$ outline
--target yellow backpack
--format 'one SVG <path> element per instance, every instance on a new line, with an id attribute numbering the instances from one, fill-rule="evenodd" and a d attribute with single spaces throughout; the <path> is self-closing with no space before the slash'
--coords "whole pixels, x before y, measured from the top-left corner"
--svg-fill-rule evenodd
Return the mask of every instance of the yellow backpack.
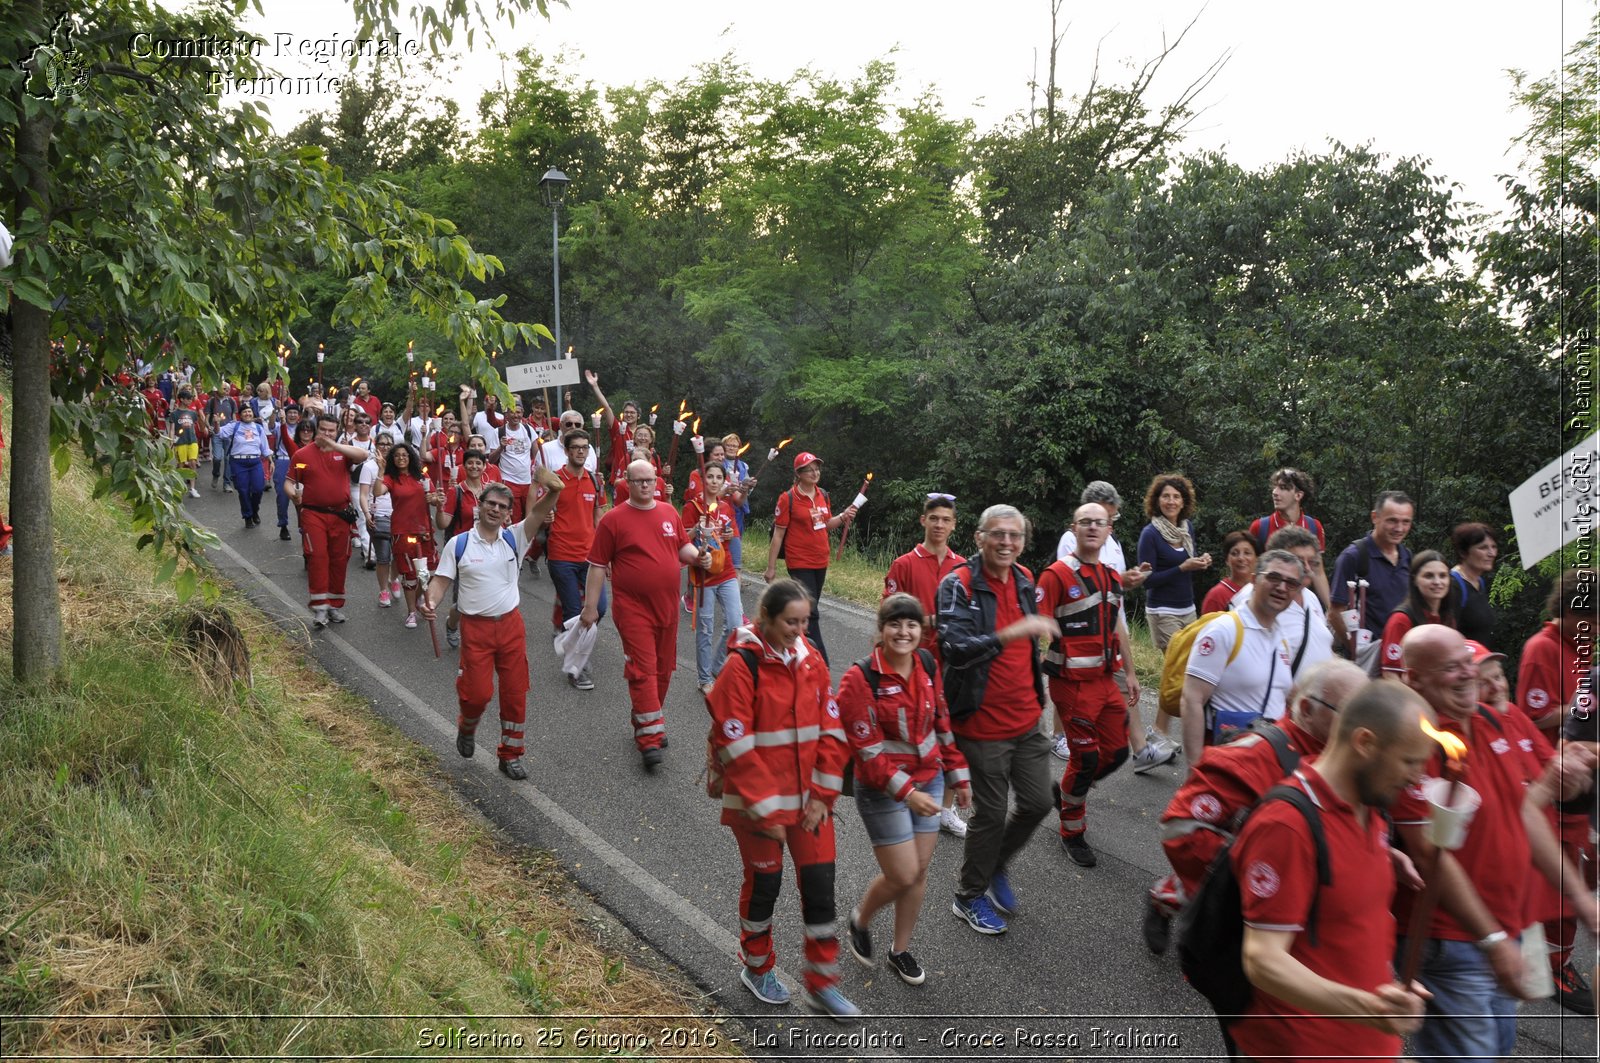
<path id="1" fill-rule="evenodd" d="M 1230 665 L 1239 652 L 1244 640 L 1244 624 L 1237 611 L 1227 610 L 1208 613 L 1189 623 L 1173 636 L 1166 647 L 1159 685 L 1158 702 L 1160 710 L 1174 717 L 1181 716 L 1181 699 L 1188 661 L 1194 641 L 1202 628 L 1217 617 L 1227 615 L 1232 617 L 1236 626 L 1236 637 L 1227 661 Z"/>

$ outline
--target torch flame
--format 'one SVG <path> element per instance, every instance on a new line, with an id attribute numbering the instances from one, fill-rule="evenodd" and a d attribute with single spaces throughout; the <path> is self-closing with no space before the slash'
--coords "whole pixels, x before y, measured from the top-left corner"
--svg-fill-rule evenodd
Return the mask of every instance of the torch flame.
<path id="1" fill-rule="evenodd" d="M 700 434 L 700 429 L 701 419 L 697 416 L 692 426 L 692 433 L 697 436 Z"/>
<path id="2" fill-rule="evenodd" d="M 869 472 L 865 477 L 866 481 L 870 483 L 873 478 L 873 473 Z"/>
<path id="3" fill-rule="evenodd" d="M 780 441 L 776 449 L 780 450 L 792 441 L 794 437 L 790 437 Z"/>
<path id="4" fill-rule="evenodd" d="M 567 349 L 566 356 L 567 358 L 571 358 L 573 355 L 573 346 L 569 345 Z"/>
<path id="5" fill-rule="evenodd" d="M 444 411 L 445 413 L 446 405 L 441 403 L 437 407 L 435 412 L 435 416 L 441 416 Z"/>
<path id="6" fill-rule="evenodd" d="M 1467 755 L 1467 746 L 1458 736 L 1438 729 L 1432 726 L 1424 717 L 1421 721 L 1421 728 L 1428 736 L 1441 745 L 1452 763 L 1459 763 Z"/>
<path id="7" fill-rule="evenodd" d="M 596 416 L 600 415 L 605 411 L 603 406 L 598 408 L 594 412 L 595 417 Z"/>
<path id="8" fill-rule="evenodd" d="M 750 448 L 751 444 L 749 443 L 744 443 L 736 452 L 736 457 L 740 457 Z"/>
<path id="9" fill-rule="evenodd" d="M 358 376 L 351 381 L 351 387 L 357 386 L 360 382 L 362 378 Z"/>
<path id="10" fill-rule="evenodd" d="M 657 411 L 659 403 L 651 405 L 653 406 L 650 409 L 650 414 L 654 415 Z"/>
<path id="11" fill-rule="evenodd" d="M 414 340 L 408 340 L 408 350 L 414 349 Z"/>

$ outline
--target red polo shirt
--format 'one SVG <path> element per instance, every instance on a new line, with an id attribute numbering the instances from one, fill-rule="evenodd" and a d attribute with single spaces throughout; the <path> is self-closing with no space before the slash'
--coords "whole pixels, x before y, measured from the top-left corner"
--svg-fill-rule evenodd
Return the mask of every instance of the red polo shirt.
<path id="1" fill-rule="evenodd" d="M 1438 713 L 1438 728 L 1459 736 L 1469 748 L 1461 781 L 1478 792 L 1482 802 L 1471 823 L 1464 844 L 1453 854 L 1498 925 L 1515 935 L 1524 926 L 1533 878 L 1531 847 L 1520 816 L 1526 788 L 1540 773 L 1539 735 L 1529 722 L 1512 711 L 1499 716 L 1485 705 L 1465 723 L 1445 713 Z M 1420 786 L 1404 791 L 1391 810 L 1396 825 L 1426 824 L 1429 809 Z M 1475 940 L 1478 936 L 1463 929 L 1441 906 L 1436 912 L 1428 931 L 1429 938 L 1463 941 Z M 1416 892 L 1407 890 L 1396 896 L 1395 915 L 1408 924 Z M 1444 755 L 1440 750 L 1425 769 L 1424 779 L 1442 776 Z"/>
<path id="2" fill-rule="evenodd" d="M 818 487 L 813 498 L 808 498 L 794 487 L 779 496 L 775 510 L 774 528 L 785 529 L 784 552 L 786 566 L 791 569 L 827 569 L 829 562 L 830 545 L 827 524 L 832 516 L 826 492 Z"/>
<path id="3" fill-rule="evenodd" d="M 1032 671 L 1033 640 L 1023 638 L 1010 641 L 990 663 L 983 699 L 977 711 L 959 721 L 952 721 L 955 733 L 967 738 L 987 741 L 1016 739 L 1037 726 L 1042 710 Z M 994 631 L 998 632 L 1021 620 L 1024 614 L 1017 600 L 1017 591 L 1009 572 L 1003 581 L 985 573 L 984 577 L 996 597 L 996 614 Z"/>
<path id="4" fill-rule="evenodd" d="M 1230 855 L 1240 886 L 1245 925 L 1261 930 L 1294 932 L 1290 955 L 1320 977 L 1370 992 L 1395 979 L 1391 963 L 1397 935 L 1395 919 L 1382 903 L 1394 895 L 1395 883 L 1389 850 L 1388 828 L 1381 816 L 1369 808 L 1363 825 L 1355 808 L 1337 796 L 1311 765 L 1301 766 L 1293 783 L 1307 789 L 1319 809 L 1333 880 L 1324 888 L 1318 882 L 1315 845 L 1305 816 L 1286 802 L 1275 801 L 1254 811 L 1241 830 Z M 1256 989 L 1244 1016 L 1229 1028 L 1242 1054 L 1251 1058 L 1296 1058 L 1393 1059 L 1399 1055 L 1401 1038 L 1347 1020 L 1315 1017 Z M 1306 931 L 1313 897 L 1317 899 L 1315 946 Z"/>
<path id="5" fill-rule="evenodd" d="M 1559 725 L 1564 709 L 1575 697 L 1580 679 L 1590 671 L 1587 657 L 1574 642 L 1563 638 L 1558 621 L 1548 621 L 1525 644 L 1519 666 L 1517 688 L 1517 706 L 1538 726 L 1554 728 Z"/>
<path id="6" fill-rule="evenodd" d="M 885 576 L 883 598 L 895 593 L 909 593 L 920 602 L 926 615 L 935 615 L 938 585 L 946 575 L 965 562 L 965 557 L 949 549 L 942 562 L 920 543 L 910 551 L 896 558 Z M 936 661 L 940 660 L 936 629 L 925 624 L 921 646 L 932 651 Z"/>
<path id="7" fill-rule="evenodd" d="M 382 402 L 378 397 L 369 393 L 366 397 L 354 397 L 353 404 L 367 414 L 373 424 L 377 425 L 382 406 Z"/>
<path id="8" fill-rule="evenodd" d="M 301 504 L 342 510 L 350 504 L 350 485 L 349 462 L 343 454 L 336 451 L 323 452 L 313 443 L 300 448 L 294 452 L 288 478 L 303 485 L 304 491 Z"/>
<path id="9" fill-rule="evenodd" d="M 548 529 L 546 555 L 551 560 L 566 562 L 586 562 L 595 537 L 595 514 L 601 500 L 595 478 L 585 470 L 574 476 L 565 464 L 555 472 L 565 486 L 557 499 L 554 519 Z"/>

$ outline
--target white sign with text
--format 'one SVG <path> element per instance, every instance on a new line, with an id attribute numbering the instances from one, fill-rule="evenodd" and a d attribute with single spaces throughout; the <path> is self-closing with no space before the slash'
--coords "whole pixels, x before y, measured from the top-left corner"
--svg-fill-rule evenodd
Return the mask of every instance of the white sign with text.
<path id="1" fill-rule="evenodd" d="M 1541 560 L 1594 529 L 1600 508 L 1596 479 L 1600 471 L 1600 433 L 1597 433 L 1547 465 L 1510 493 L 1509 501 L 1524 569 L 1531 569 Z"/>
<path id="2" fill-rule="evenodd" d="M 551 387 L 578 385 L 580 378 L 580 372 L 578 360 L 566 359 L 540 361 L 505 367 L 504 373 L 508 389 L 513 392 L 525 392 Z"/>

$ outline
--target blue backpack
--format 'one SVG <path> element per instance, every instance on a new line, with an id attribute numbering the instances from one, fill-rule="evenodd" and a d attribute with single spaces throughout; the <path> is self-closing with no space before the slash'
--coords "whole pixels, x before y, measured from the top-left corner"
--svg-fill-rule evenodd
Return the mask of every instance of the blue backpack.
<path id="1" fill-rule="evenodd" d="M 452 537 L 451 546 L 455 561 L 458 567 L 463 559 L 467 544 L 467 538 L 468 532 L 462 532 Z M 511 550 L 515 559 L 517 551 L 514 534 L 508 529 L 501 528 L 501 538 Z"/>

